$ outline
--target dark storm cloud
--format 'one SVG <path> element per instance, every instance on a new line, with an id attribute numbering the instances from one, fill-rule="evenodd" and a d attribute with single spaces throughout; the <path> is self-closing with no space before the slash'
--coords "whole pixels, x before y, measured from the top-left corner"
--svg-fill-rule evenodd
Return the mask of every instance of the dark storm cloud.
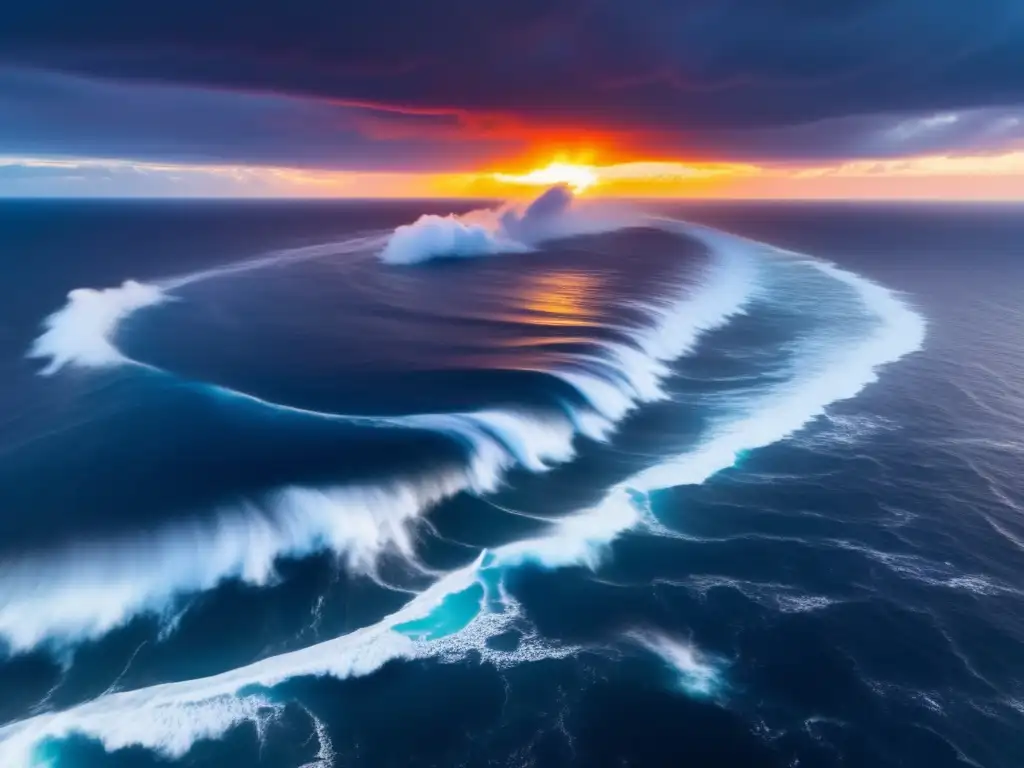
<path id="1" fill-rule="evenodd" d="M 240 154 L 263 162 L 280 125 L 272 123 L 276 107 L 254 104 L 259 97 L 296 96 L 276 116 L 326 108 L 315 101 L 375 106 L 376 114 L 353 109 L 343 131 L 351 150 L 385 140 L 398 152 L 385 157 L 366 149 L 367 164 L 398 164 L 404 141 L 410 159 L 460 133 L 476 139 L 483 116 L 545 126 L 626 132 L 658 149 L 789 157 L 897 154 L 913 144 L 910 127 L 900 146 L 898 125 L 947 112 L 973 110 L 985 115 L 1024 104 L 1024 3 L 1019 0 L 578 0 L 295 0 L 285 4 L 261 0 L 186 0 L 156 4 L 125 0 L 35 0 L 8 4 L 0 12 L 0 62 L 131 81 L 159 82 L 246 93 L 210 95 L 221 102 L 206 122 L 240 122 L 229 131 L 181 113 L 164 123 L 192 138 L 178 142 L 220 152 L 232 132 Z M 309 148 L 288 148 L 317 162 L 328 154 L 325 133 L 314 127 Z M 972 143 L 988 129 L 967 130 Z"/>
<path id="2" fill-rule="evenodd" d="M 470 167 L 496 152 L 512 152 L 517 145 L 499 141 L 468 144 L 454 140 L 453 128 L 443 116 L 421 118 L 418 132 L 375 125 L 376 114 L 313 100 L 162 85 L 116 83 L 36 71 L 0 70 L 0 155 L 120 157 L 159 162 L 280 165 L 361 170 L 395 167 L 418 169 Z"/>
<path id="3" fill-rule="evenodd" d="M 733 159 L 748 160 L 809 162 L 864 158 L 886 158 L 930 154 L 967 154 L 1024 149 L 1024 106 L 1018 107 L 991 107 L 957 111 L 911 113 L 882 113 L 831 118 L 808 123 L 741 131 L 689 132 L 683 131 L 667 139 L 677 146 L 686 146 L 691 153 L 713 155 L 723 152 Z"/>

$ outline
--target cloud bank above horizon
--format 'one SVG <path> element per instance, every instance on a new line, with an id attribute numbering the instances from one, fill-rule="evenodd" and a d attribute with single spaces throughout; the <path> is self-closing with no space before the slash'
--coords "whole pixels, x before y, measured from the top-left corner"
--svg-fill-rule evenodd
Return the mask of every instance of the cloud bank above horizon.
<path id="1" fill-rule="evenodd" d="M 578 162 L 610 167 L 640 162 L 749 165 L 776 175 L 806 171 L 848 175 L 855 163 L 896 163 L 910 159 L 1012 156 L 1024 148 L 1024 4 L 1011 0 L 937 5 L 927 0 L 704 2 L 696 0 L 564 1 L 392 0 L 339 4 L 322 0 L 298 0 L 285 6 L 229 0 L 212 5 L 193 0 L 151 7 L 126 0 L 94 0 L 87 8 L 70 0 L 42 0 L 0 9 L 0 151 L 10 186 L 46 190 L 65 177 L 42 161 L 128 163 L 135 168 L 251 168 L 339 174 L 452 174 L 540 165 L 562 152 Z M 213 184 L 225 174 L 213 170 L 212 189 L 245 188 L 244 180 Z M 262 185 L 270 193 L 283 187 L 272 180 Z"/>

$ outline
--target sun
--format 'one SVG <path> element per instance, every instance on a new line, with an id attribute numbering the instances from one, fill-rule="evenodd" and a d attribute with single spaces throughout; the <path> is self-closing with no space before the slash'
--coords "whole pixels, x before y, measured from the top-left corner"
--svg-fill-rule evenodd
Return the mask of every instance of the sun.
<path id="1" fill-rule="evenodd" d="M 598 175 L 594 166 L 578 165 L 561 162 L 553 162 L 543 168 L 536 169 L 520 175 L 500 173 L 493 174 L 494 180 L 507 184 L 539 186 L 549 186 L 557 184 L 565 184 L 572 188 L 574 192 L 581 193 L 599 181 Z"/>

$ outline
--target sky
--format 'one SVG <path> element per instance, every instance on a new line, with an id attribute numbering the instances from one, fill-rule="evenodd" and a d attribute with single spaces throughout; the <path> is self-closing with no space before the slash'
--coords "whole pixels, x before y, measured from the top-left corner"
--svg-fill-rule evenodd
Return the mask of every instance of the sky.
<path id="1" fill-rule="evenodd" d="M 1024 199 L 1024 0 L 288 0 L 183 0 L 150 4 L 134 0 L 36 0 L 0 5 L 0 196 L 504 197 L 534 194 L 538 186 L 566 180 L 584 194 L 642 197 Z"/>

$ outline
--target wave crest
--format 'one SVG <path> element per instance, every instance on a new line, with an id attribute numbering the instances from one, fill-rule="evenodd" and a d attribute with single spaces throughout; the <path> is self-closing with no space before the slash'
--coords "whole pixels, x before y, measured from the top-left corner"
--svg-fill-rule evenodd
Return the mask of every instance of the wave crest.
<path id="1" fill-rule="evenodd" d="M 481 494 L 495 490 L 507 470 L 517 466 L 536 473 L 572 459 L 577 434 L 599 442 L 607 440 L 618 422 L 641 403 L 665 397 L 659 382 L 668 374 L 667 362 L 688 352 L 704 332 L 722 325 L 741 310 L 757 283 L 757 272 L 744 249 L 716 250 L 699 290 L 644 308 L 651 321 L 646 328 L 626 328 L 634 344 L 604 342 L 599 354 L 583 353 L 569 366 L 547 372 L 577 390 L 584 403 L 560 413 L 532 413 L 513 409 L 375 417 L 312 411 L 272 402 L 215 384 L 197 383 L 199 389 L 211 396 L 291 415 L 377 429 L 424 430 L 444 435 L 466 448 L 466 466 L 438 468 L 420 476 L 393 477 L 373 485 L 315 489 L 285 488 L 250 503 L 212 511 L 212 520 L 160 528 L 147 537 L 97 542 L 62 553 L 31 557 L 0 566 L 0 582 L 27 585 L 0 597 L 0 639 L 19 652 L 43 644 L 62 646 L 98 637 L 142 614 L 163 614 L 185 595 L 206 591 L 231 578 L 259 586 L 274 580 L 276 560 L 332 551 L 355 573 L 373 576 L 378 559 L 390 553 L 412 561 L 412 538 L 423 515 L 441 501 L 463 491 Z M 74 291 L 67 305 L 50 316 L 36 347 L 51 355 L 48 374 L 67 364 L 79 366 L 126 364 L 146 365 L 127 357 L 114 344 L 118 326 L 136 309 L 174 297 L 160 288 L 129 281 L 117 289 Z M 564 212 L 571 199 L 549 190 L 514 220 L 530 223 Z M 180 284 L 222 275 L 226 268 L 173 281 Z M 80 322 L 84 311 L 102 318 L 103 322 Z M 101 363 L 89 351 L 98 347 L 108 350 Z"/>
<path id="2" fill-rule="evenodd" d="M 424 215 L 412 224 L 399 226 L 391 235 L 380 255 L 381 261 L 394 265 L 412 265 L 440 258 L 461 258 L 529 251 L 545 240 L 576 235 L 609 231 L 626 226 L 637 219 L 620 207 L 601 206 L 594 204 L 584 207 L 577 205 L 571 189 L 566 185 L 556 185 L 545 191 L 524 208 L 513 205 L 506 205 L 496 209 L 480 209 L 461 215 Z"/>

